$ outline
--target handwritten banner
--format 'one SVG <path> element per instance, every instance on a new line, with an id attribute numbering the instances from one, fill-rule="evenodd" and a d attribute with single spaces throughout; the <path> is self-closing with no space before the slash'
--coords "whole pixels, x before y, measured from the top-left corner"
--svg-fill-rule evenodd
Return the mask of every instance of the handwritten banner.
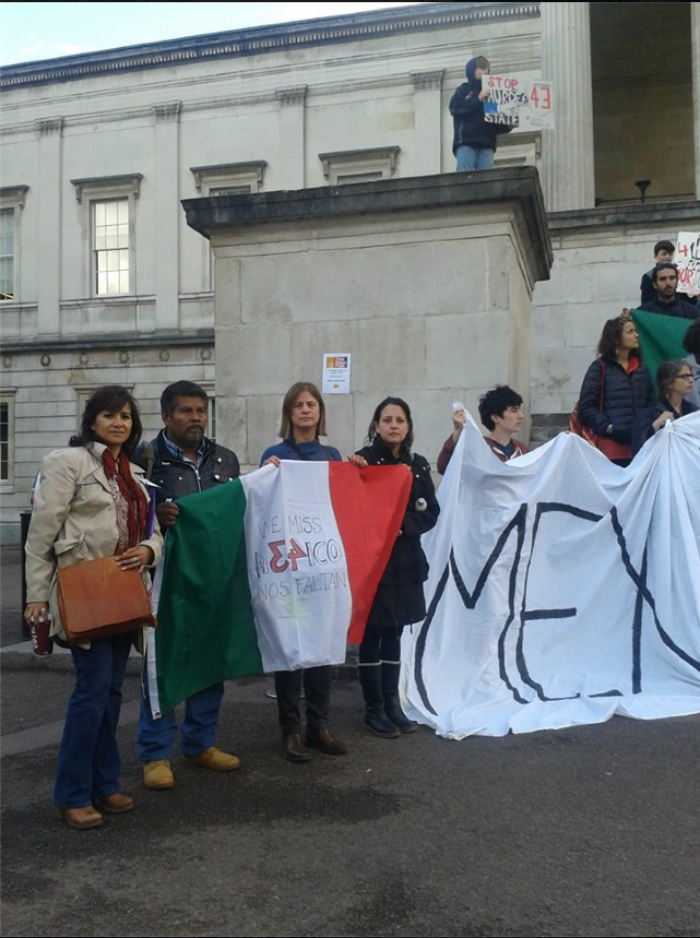
<path id="1" fill-rule="evenodd" d="M 700 295 L 700 232 L 679 232 L 675 257 L 678 268 L 678 290 L 691 296 Z"/>
<path id="2" fill-rule="evenodd" d="M 527 130 L 548 129 L 554 127 L 552 87 L 551 82 L 535 79 L 522 75 L 488 75 L 483 77 L 483 89 L 489 91 L 489 97 L 484 102 L 485 122 L 503 124 Z"/>

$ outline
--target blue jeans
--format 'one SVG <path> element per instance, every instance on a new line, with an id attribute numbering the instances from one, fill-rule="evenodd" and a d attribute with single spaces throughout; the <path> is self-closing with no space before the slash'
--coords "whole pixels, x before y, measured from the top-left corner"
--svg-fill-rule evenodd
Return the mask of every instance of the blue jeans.
<path id="1" fill-rule="evenodd" d="M 189 697 L 185 703 L 185 716 L 180 725 L 180 752 L 186 757 L 196 756 L 214 744 L 218 720 L 219 710 L 224 691 L 224 683 L 217 683 Z M 157 719 L 152 716 L 147 682 L 144 681 L 138 728 L 137 747 L 138 759 L 143 762 L 172 758 L 177 723 L 175 713 L 171 711 Z"/>
<path id="2" fill-rule="evenodd" d="M 116 736 L 121 704 L 121 691 L 132 639 L 130 634 L 92 642 L 89 651 L 74 646 L 71 650 L 76 673 L 76 684 L 69 701 L 62 740 L 59 752 L 57 774 L 54 792 L 54 803 L 61 808 L 73 808 L 89 806 L 93 798 L 104 798 L 119 791 L 120 759 Z"/>
<path id="3" fill-rule="evenodd" d="M 472 171 L 492 168 L 494 164 L 495 151 L 490 149 L 476 149 L 466 145 L 458 147 L 456 153 L 457 163 L 456 172 Z"/>

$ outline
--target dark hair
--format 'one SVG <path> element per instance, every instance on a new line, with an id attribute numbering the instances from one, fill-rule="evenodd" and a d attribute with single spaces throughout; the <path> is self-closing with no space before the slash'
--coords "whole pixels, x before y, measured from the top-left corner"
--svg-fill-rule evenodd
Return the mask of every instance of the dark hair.
<path id="1" fill-rule="evenodd" d="M 694 355 L 699 365 L 700 363 L 700 318 L 690 325 L 685 334 L 682 341 L 683 348 L 689 353 Z"/>
<path id="2" fill-rule="evenodd" d="M 616 358 L 617 350 L 624 325 L 629 322 L 634 321 L 628 316 L 616 317 L 606 321 L 602 332 L 597 351 L 598 356 L 602 358 L 612 359 Z M 634 350 L 633 355 L 641 360 L 641 354 L 640 350 Z"/>
<path id="3" fill-rule="evenodd" d="M 100 387 L 93 392 L 86 404 L 82 415 L 80 433 L 70 438 L 69 445 L 73 447 L 83 446 L 88 447 L 97 440 L 93 425 L 98 414 L 103 411 L 109 411 L 113 412 L 128 404 L 130 408 L 132 417 L 132 430 L 122 449 L 128 454 L 137 446 L 141 438 L 143 428 L 140 418 L 138 405 L 129 391 L 125 387 L 112 385 Z"/>
<path id="4" fill-rule="evenodd" d="M 676 274 L 676 279 L 678 275 L 678 269 L 676 264 L 669 262 L 663 262 L 665 263 L 656 264 L 652 272 L 652 282 L 654 285 L 657 281 L 657 275 L 660 271 L 665 269 L 669 269 L 673 270 Z"/>
<path id="5" fill-rule="evenodd" d="M 492 414 L 501 418 L 508 407 L 518 407 L 522 405 L 524 399 L 507 385 L 499 385 L 488 391 L 480 398 L 478 407 L 481 421 L 486 428 L 491 431 L 495 429 L 495 424 L 492 419 Z"/>
<path id="6" fill-rule="evenodd" d="M 408 432 L 404 440 L 401 445 L 401 449 L 409 451 L 412 447 L 414 438 L 413 429 L 413 421 L 409 405 L 403 399 L 396 397 L 388 396 L 379 403 L 374 412 L 373 417 L 368 429 L 366 440 L 366 444 L 372 444 L 378 435 L 376 426 L 379 421 L 384 408 L 391 405 L 400 407 L 404 411 L 408 424 Z"/>
<path id="7" fill-rule="evenodd" d="M 675 254 L 675 246 L 671 241 L 667 240 L 659 240 L 654 246 L 653 251 L 654 257 L 662 250 L 667 252 L 671 254 Z"/>
<path id="8" fill-rule="evenodd" d="M 196 397 L 206 402 L 208 401 L 208 396 L 206 391 L 201 387 L 193 382 L 185 380 L 181 380 L 167 386 L 162 393 L 160 400 L 161 414 L 165 417 L 170 417 L 174 408 L 176 399 L 180 397 Z"/>
<path id="9" fill-rule="evenodd" d="M 490 69 L 490 64 L 489 60 L 485 57 L 480 55 L 476 57 L 475 62 L 475 71 L 477 67 L 483 70 L 487 70 Z"/>
<path id="10" fill-rule="evenodd" d="M 670 360 L 662 361 L 657 368 L 656 377 L 656 381 L 660 398 L 666 399 L 672 383 L 677 376 L 681 368 L 689 366 L 687 361 L 683 359 L 672 359 Z"/>
<path id="11" fill-rule="evenodd" d="M 311 382 L 297 382 L 289 388 L 285 396 L 282 407 L 282 416 L 279 435 L 282 439 L 287 439 L 293 436 L 292 412 L 297 398 L 304 392 L 311 394 L 319 404 L 319 420 L 316 430 L 316 436 L 327 436 L 325 405 L 321 394 L 317 387 Z"/>

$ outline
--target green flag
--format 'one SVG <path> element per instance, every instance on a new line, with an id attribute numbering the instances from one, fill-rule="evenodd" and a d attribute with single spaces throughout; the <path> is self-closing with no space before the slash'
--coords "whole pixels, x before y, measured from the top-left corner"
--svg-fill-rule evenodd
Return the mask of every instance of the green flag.
<path id="1" fill-rule="evenodd" d="M 660 314 L 641 310 L 631 310 L 632 319 L 639 334 L 642 360 L 649 370 L 656 388 L 656 371 L 660 362 L 670 359 L 681 359 L 687 357 L 682 345 L 683 338 L 687 330 L 692 323 L 688 319 Z"/>
<path id="2" fill-rule="evenodd" d="M 232 677 L 262 673 L 262 665 L 251 607 L 245 544 L 244 523 L 247 496 L 239 479 L 222 486 L 178 499 L 179 512 L 176 524 L 168 530 L 158 610 L 158 627 L 149 644 L 149 670 L 156 667 L 160 709 L 164 714 L 197 691 Z M 174 578 L 178 589 L 172 588 Z"/>

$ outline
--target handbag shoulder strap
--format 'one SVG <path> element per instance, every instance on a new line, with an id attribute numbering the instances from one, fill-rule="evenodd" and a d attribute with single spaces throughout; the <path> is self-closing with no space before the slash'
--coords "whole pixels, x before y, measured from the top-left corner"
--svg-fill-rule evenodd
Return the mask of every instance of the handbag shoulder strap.
<path id="1" fill-rule="evenodd" d="M 605 364 L 601 358 L 599 358 L 598 363 L 600 371 L 600 385 L 599 404 L 598 409 L 601 413 L 603 411 L 604 389 L 606 371 L 605 370 Z"/>

